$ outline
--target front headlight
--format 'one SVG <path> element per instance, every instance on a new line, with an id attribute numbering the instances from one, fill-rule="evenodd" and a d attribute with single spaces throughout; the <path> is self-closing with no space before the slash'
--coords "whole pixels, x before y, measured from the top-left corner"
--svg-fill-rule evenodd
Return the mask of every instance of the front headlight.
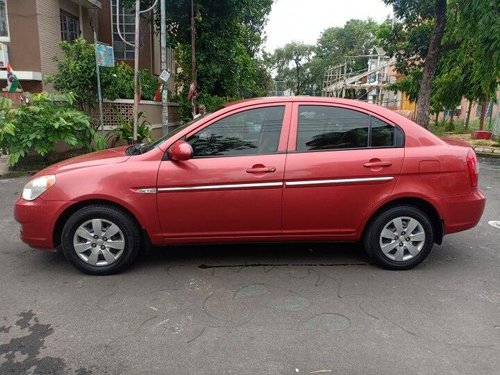
<path id="1" fill-rule="evenodd" d="M 35 178 L 27 183 L 24 188 L 22 196 L 25 200 L 31 201 L 37 198 L 53 185 L 55 184 L 56 179 L 55 175 L 46 175 L 48 176 L 43 176 Z"/>

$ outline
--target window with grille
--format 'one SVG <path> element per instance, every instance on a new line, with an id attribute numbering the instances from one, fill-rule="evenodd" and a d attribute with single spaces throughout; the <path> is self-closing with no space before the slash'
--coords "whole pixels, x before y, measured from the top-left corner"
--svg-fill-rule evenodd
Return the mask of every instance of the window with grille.
<path id="1" fill-rule="evenodd" d="M 60 12 L 61 34 L 61 40 L 72 42 L 78 37 L 80 36 L 80 29 L 79 18 L 62 10 Z"/>
<path id="2" fill-rule="evenodd" d="M 9 40 L 9 31 L 8 22 L 7 9 L 6 0 L 0 0 L 0 42 L 8 42 Z"/>
<path id="3" fill-rule="evenodd" d="M 125 43 L 120 37 L 118 33 L 116 18 L 117 14 L 116 0 L 112 0 L 112 13 L 113 35 L 113 42 L 114 56 L 116 60 L 134 60 L 134 47 Z M 124 9 L 123 4 L 123 0 L 120 3 L 119 16 L 119 25 L 121 34 L 126 41 L 131 44 L 134 44 L 135 38 L 135 11 L 128 9 Z"/>

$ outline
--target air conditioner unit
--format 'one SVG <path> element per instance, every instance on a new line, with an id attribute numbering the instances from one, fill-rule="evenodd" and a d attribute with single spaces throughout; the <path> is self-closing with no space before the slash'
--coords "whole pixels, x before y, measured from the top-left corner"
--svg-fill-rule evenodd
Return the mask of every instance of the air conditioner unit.
<path id="1" fill-rule="evenodd" d="M 7 46 L 6 44 L 0 43 L 0 68 L 4 68 L 5 69 L 9 63 L 9 60 Z"/>

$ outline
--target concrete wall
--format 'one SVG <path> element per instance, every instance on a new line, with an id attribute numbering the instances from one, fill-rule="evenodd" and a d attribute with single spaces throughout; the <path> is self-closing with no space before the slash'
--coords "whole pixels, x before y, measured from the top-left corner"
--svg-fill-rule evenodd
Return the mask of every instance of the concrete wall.
<path id="1" fill-rule="evenodd" d="M 38 31 L 40 36 L 39 47 L 39 51 L 41 51 L 41 71 L 43 77 L 52 73 L 56 70 L 58 64 L 54 61 L 54 57 L 60 56 L 61 51 L 57 43 L 61 40 L 60 19 L 60 7 L 58 1 L 48 0 L 37 0 L 38 26 Z M 47 85 L 43 85 L 45 90 L 50 89 Z"/>
<path id="2" fill-rule="evenodd" d="M 7 45 L 9 56 L 9 62 L 15 71 L 28 71 L 41 72 L 41 59 L 39 45 L 39 36 L 36 0 L 23 0 L 21 1 L 8 1 L 7 7 L 9 20 L 10 41 Z M 42 83 L 38 81 L 21 81 L 21 85 L 25 91 L 42 91 Z M 4 87 L 7 85 L 6 80 L 0 80 L 0 87 Z"/>

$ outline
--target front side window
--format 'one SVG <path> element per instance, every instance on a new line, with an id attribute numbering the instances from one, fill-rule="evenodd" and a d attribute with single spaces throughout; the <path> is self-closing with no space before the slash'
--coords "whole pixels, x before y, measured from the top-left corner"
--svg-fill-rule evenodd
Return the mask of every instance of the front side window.
<path id="1" fill-rule="evenodd" d="M 404 134 L 400 129 L 377 118 L 364 113 L 339 107 L 327 106 L 299 106 L 299 114 L 297 144 L 297 151 L 307 151 L 366 148 L 402 147 L 404 143 Z"/>
<path id="2" fill-rule="evenodd" d="M 284 106 L 277 106 L 246 110 L 226 117 L 214 123 L 198 132 L 187 139 L 193 148 L 193 157 L 254 155 L 263 154 L 269 154 L 277 152 L 281 130 L 284 112 Z"/>
<path id="3" fill-rule="evenodd" d="M 7 9 L 6 0 L 0 0 L 0 42 L 9 42 L 9 31 L 8 22 Z"/>
<path id="4" fill-rule="evenodd" d="M 61 10 L 60 13 L 61 35 L 61 40 L 67 41 L 71 42 L 78 38 L 80 34 L 80 29 L 79 18 L 65 11 Z"/>
<path id="5" fill-rule="evenodd" d="M 135 52 L 134 47 L 130 45 L 135 43 L 135 11 L 130 9 L 125 9 L 123 0 L 120 4 L 118 19 L 118 26 L 117 23 L 117 13 L 116 0 L 112 0 L 112 14 L 113 36 L 113 42 L 114 56 L 116 60 L 134 60 Z M 121 34 L 121 35 L 129 44 L 125 43 L 119 35 L 117 26 Z"/>

